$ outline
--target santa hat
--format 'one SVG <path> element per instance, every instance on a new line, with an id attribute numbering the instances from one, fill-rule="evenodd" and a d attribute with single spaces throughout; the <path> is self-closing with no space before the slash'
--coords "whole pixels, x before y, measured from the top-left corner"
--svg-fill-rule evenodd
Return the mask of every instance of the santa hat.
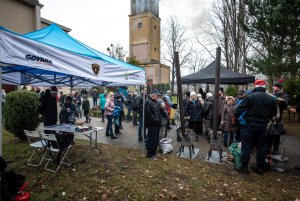
<path id="1" fill-rule="evenodd" d="M 266 86 L 266 82 L 263 80 L 257 80 L 254 82 L 254 86 L 255 88 L 260 87 L 265 88 Z"/>
<path id="2" fill-rule="evenodd" d="M 279 83 L 283 83 L 285 81 L 283 79 L 279 79 L 278 81 Z"/>

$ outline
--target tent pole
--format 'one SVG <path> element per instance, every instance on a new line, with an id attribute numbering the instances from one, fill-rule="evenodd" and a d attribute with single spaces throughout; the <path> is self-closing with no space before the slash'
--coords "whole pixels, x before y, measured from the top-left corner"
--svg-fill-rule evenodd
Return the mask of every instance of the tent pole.
<path id="1" fill-rule="evenodd" d="M 209 85 L 210 84 L 206 83 L 206 93 L 209 93 Z"/>
<path id="2" fill-rule="evenodd" d="M 69 94 L 72 94 L 73 90 L 73 76 L 71 76 L 71 86 L 70 84 L 71 88 L 71 93 Z"/>
<path id="3" fill-rule="evenodd" d="M 146 82 L 145 85 L 143 87 L 143 112 L 142 117 L 143 115 L 142 119 L 143 118 L 142 132 L 143 138 L 145 138 L 146 134 L 145 136 L 145 99 L 146 95 L 145 97 L 146 91 Z M 143 146 L 142 147 L 142 155 L 144 155 L 144 146 Z M 144 143 L 145 141 L 146 143 L 146 139 L 144 139 Z M 143 144 L 142 142 L 142 146 Z"/>
<path id="4" fill-rule="evenodd" d="M 3 134 L 2 121 L 3 117 L 2 112 L 2 103 L 3 99 L 2 90 L 2 67 L 0 67 L 0 90 L 1 94 L 0 99 L 0 156 L 4 155 L 3 154 L 2 150 L 3 146 L 2 148 L 3 143 L 2 140 Z"/>

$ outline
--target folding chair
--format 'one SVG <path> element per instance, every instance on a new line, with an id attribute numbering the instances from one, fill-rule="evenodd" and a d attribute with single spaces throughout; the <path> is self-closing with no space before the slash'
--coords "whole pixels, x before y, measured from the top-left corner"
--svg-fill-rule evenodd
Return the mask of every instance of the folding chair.
<path id="1" fill-rule="evenodd" d="M 29 144 L 29 146 L 33 148 L 34 150 L 29 159 L 28 160 L 27 165 L 34 166 L 36 167 L 41 165 L 41 164 L 47 153 L 48 152 L 44 149 L 45 141 L 43 140 L 41 140 L 41 138 L 38 132 L 36 131 L 32 131 L 24 130 L 24 133 L 28 140 Z M 38 164 L 32 163 L 32 158 L 33 160 L 34 155 L 36 155 L 40 156 L 41 159 L 39 163 Z M 38 151 L 44 151 L 42 152 L 38 153 L 40 152 Z"/>
<path id="2" fill-rule="evenodd" d="M 69 166 L 71 165 L 71 163 L 67 156 L 69 150 L 72 146 L 72 144 L 71 144 L 67 147 L 64 149 L 60 148 L 60 146 L 55 135 L 56 134 L 50 134 L 40 133 L 42 139 L 47 141 L 45 148 L 47 149 L 49 156 L 49 158 L 44 159 L 48 161 L 45 167 L 46 170 L 53 172 L 57 172 L 62 164 L 65 164 Z M 58 166 L 56 167 L 58 168 L 54 169 L 49 168 L 49 165 L 50 161 L 51 161 Z M 56 155 L 56 161 L 55 159 L 54 155 L 55 157 Z M 63 157 L 60 159 L 61 155 Z"/>

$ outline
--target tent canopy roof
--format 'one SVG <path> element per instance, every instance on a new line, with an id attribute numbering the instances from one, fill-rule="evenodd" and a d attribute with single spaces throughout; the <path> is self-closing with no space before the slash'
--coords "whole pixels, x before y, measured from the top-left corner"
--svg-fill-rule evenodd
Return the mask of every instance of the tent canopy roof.
<path id="1" fill-rule="evenodd" d="M 145 69 L 117 60 L 87 46 L 66 33 L 55 23 L 45 28 L 26 34 L 22 35 L 8 30 L 0 26 L 0 38 L 3 42 L 0 46 L 2 54 L 0 54 L 0 65 L 2 66 L 3 80 L 5 84 L 25 85 L 46 86 L 53 85 L 64 86 L 92 86 L 112 84 L 116 86 L 133 85 L 141 85 L 145 84 Z M 34 62 L 37 58 L 41 59 L 48 58 L 51 62 L 50 66 L 44 62 Z"/>
<path id="2" fill-rule="evenodd" d="M 182 84 L 193 84 L 202 83 L 213 84 L 215 83 L 215 79 L 216 61 L 213 61 L 213 62 L 203 69 L 195 73 L 188 75 L 182 77 L 181 80 Z M 221 64 L 220 71 L 220 84 L 245 84 L 252 83 L 255 81 L 255 77 L 253 76 L 246 75 L 241 73 L 237 73 L 229 70 L 222 65 Z"/>
<path id="3" fill-rule="evenodd" d="M 52 46 L 65 50 L 79 54 L 108 62 L 133 68 L 144 70 L 145 69 L 130 64 L 113 58 L 106 55 L 88 46 L 74 38 L 65 32 L 56 24 L 52 24 L 47 27 L 40 29 L 36 31 L 25 34 L 23 36 L 46 44 Z"/>

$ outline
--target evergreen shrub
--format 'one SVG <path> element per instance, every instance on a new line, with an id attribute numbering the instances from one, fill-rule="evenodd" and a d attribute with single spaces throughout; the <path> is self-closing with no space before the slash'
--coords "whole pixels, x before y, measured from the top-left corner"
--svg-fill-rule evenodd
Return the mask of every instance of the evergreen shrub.
<path id="1" fill-rule="evenodd" d="M 6 95 L 3 110 L 4 126 L 6 130 L 12 133 L 17 137 L 21 139 L 27 139 L 23 131 L 24 130 L 35 130 L 39 124 L 39 115 L 38 111 L 39 101 L 39 95 L 35 92 L 22 90 L 20 91 L 15 91 L 11 92 Z"/>

